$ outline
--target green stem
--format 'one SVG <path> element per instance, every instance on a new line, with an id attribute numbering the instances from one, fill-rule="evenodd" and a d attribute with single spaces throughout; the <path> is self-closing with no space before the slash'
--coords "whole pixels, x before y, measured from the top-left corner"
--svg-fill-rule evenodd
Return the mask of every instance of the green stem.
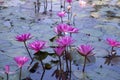
<path id="1" fill-rule="evenodd" d="M 22 72 L 22 66 L 20 69 L 19 80 L 21 80 Z"/>
<path id="2" fill-rule="evenodd" d="M 85 70 L 86 63 L 87 57 L 88 56 L 85 56 L 84 63 L 82 71 L 83 73 Z"/>
<path id="3" fill-rule="evenodd" d="M 9 80 L 9 74 L 7 73 L 6 72 L 7 80 Z"/>
<path id="4" fill-rule="evenodd" d="M 53 0 L 51 0 L 51 13 L 52 11 L 52 6 Z"/>
<path id="5" fill-rule="evenodd" d="M 61 59 L 59 55 L 59 59 L 60 69 L 60 73 L 59 80 L 61 80 L 62 72 L 62 70 Z"/>
<path id="6" fill-rule="evenodd" d="M 59 58 L 60 70 L 62 70 L 61 59 L 59 55 Z"/>
<path id="7" fill-rule="evenodd" d="M 71 76 L 72 68 L 71 59 L 70 61 L 70 80 L 71 80 Z"/>
<path id="8" fill-rule="evenodd" d="M 66 71 L 69 71 L 68 61 L 66 52 L 65 50 L 65 55 L 66 67 Z"/>
<path id="9" fill-rule="evenodd" d="M 61 11 L 63 7 L 62 4 L 62 0 L 60 0 L 60 11 Z"/>
<path id="10" fill-rule="evenodd" d="M 25 47 L 29 55 L 29 56 L 33 62 L 33 59 L 27 46 L 26 42 L 24 42 Z"/>
<path id="11" fill-rule="evenodd" d="M 42 60 L 40 60 L 43 70 L 43 72 L 40 80 L 44 80 L 43 79 L 45 73 L 45 70 L 44 65 Z"/>
<path id="12" fill-rule="evenodd" d="M 112 46 L 111 51 L 111 55 L 113 55 L 114 46 L 113 48 Z"/>
<path id="13" fill-rule="evenodd" d="M 63 23 L 63 18 L 61 16 L 61 23 Z"/>
<path id="14" fill-rule="evenodd" d="M 64 12 L 65 10 L 65 4 L 66 0 L 64 0 Z"/>

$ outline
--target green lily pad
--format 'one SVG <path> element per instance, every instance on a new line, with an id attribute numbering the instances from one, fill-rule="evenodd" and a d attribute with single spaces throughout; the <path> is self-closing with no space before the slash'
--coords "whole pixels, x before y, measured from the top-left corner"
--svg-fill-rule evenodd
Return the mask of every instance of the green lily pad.
<path id="1" fill-rule="evenodd" d="M 48 52 L 44 51 L 38 51 L 38 52 L 33 55 L 35 55 L 34 58 L 41 61 L 42 60 L 43 60 L 48 56 Z"/>

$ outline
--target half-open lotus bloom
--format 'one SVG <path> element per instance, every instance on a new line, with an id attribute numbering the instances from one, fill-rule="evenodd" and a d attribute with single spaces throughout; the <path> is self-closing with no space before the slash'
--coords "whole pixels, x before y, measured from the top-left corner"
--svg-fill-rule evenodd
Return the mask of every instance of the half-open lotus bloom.
<path id="1" fill-rule="evenodd" d="M 29 47 L 37 52 L 45 48 L 46 46 L 45 47 L 46 43 L 45 41 L 35 41 L 31 43 L 30 42 Z"/>
<path id="2" fill-rule="evenodd" d="M 19 68 L 20 68 L 30 59 L 24 56 L 18 56 L 13 59 L 16 61 L 16 62 Z"/>
<path id="3" fill-rule="evenodd" d="M 54 31 L 58 34 L 63 32 L 64 33 L 68 33 L 66 32 L 73 33 L 78 33 L 79 29 L 73 27 L 66 24 L 59 24 L 58 26 L 54 28 Z"/>
<path id="4" fill-rule="evenodd" d="M 54 49 L 55 53 L 59 56 L 63 56 L 62 55 L 65 49 L 64 47 L 59 47 L 59 46 L 55 48 Z"/>
<path id="5" fill-rule="evenodd" d="M 63 11 L 59 12 L 58 11 L 57 15 L 62 18 L 63 17 L 64 17 L 66 13 Z"/>
<path id="6" fill-rule="evenodd" d="M 67 1 L 65 2 L 72 3 L 72 0 L 65 0 Z"/>
<path id="7" fill-rule="evenodd" d="M 65 37 L 61 37 L 56 40 L 56 42 L 57 42 L 59 46 L 65 47 L 69 46 L 75 42 L 74 38 L 73 40 L 72 37 L 68 36 L 63 36 Z"/>
<path id="8" fill-rule="evenodd" d="M 8 74 L 9 74 L 10 70 L 10 66 L 8 65 L 6 65 L 5 68 L 5 73 Z"/>
<path id="9" fill-rule="evenodd" d="M 111 38 L 107 38 L 106 40 L 109 45 L 113 47 L 120 47 L 120 42 L 119 42 L 116 40 Z"/>
<path id="10" fill-rule="evenodd" d="M 24 42 L 30 39 L 31 39 L 31 34 L 30 33 L 26 33 L 26 34 L 17 35 L 16 38 L 17 41 Z"/>
<path id="11" fill-rule="evenodd" d="M 83 56 L 91 55 L 93 53 L 91 53 L 94 48 L 90 45 L 81 45 L 77 47 L 78 52 Z"/>

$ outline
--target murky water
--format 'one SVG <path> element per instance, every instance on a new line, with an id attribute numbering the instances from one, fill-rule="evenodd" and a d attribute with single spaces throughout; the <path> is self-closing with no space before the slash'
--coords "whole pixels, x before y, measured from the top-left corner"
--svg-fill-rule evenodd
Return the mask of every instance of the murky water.
<path id="1" fill-rule="evenodd" d="M 87 64 L 85 73 L 83 75 L 82 70 L 83 62 L 84 58 L 81 56 L 75 51 L 74 50 L 71 54 L 73 59 L 72 62 L 72 76 L 71 80 L 120 80 L 120 49 L 116 47 L 116 51 L 117 55 L 111 59 L 111 55 L 110 57 L 106 56 L 108 55 L 110 50 L 110 46 L 106 43 L 106 38 L 109 37 L 116 38 L 119 42 L 120 40 L 120 5 L 120 1 L 118 0 L 97 0 L 99 1 L 93 0 L 88 0 L 87 2 L 87 6 L 81 8 L 78 2 L 79 1 L 74 0 L 72 8 L 73 10 L 73 14 L 76 14 L 75 19 L 71 21 L 71 23 L 75 22 L 75 27 L 76 27 L 80 29 L 79 33 L 73 35 L 73 37 L 76 41 L 73 45 L 77 46 L 80 44 L 84 44 L 88 43 L 92 45 L 95 48 L 93 52 L 95 55 L 91 57 L 90 58 L 91 62 Z M 22 43 L 18 42 L 15 40 L 15 36 L 22 33 L 31 33 L 34 37 L 28 43 L 36 39 L 40 40 L 44 40 L 49 42 L 49 46 L 53 44 L 49 41 L 55 34 L 52 29 L 56 26 L 56 23 L 60 23 L 60 18 L 56 15 L 59 10 L 60 12 L 60 5 L 59 1 L 53 0 L 53 12 L 50 12 L 50 0 L 48 0 L 48 12 L 46 15 L 42 14 L 43 10 L 43 4 L 41 5 L 41 9 L 39 13 L 40 14 L 35 14 L 34 11 L 34 5 L 33 3 L 35 0 L 23 0 L 14 0 L 16 1 L 11 0 L 7 1 L 8 0 L 2 0 L 0 4 L 0 71 L 4 71 L 4 66 L 7 64 L 11 65 L 11 71 L 13 71 L 17 70 L 14 74 L 10 74 L 10 80 L 18 80 L 19 72 L 17 67 L 12 57 L 24 55 L 27 56 L 26 51 Z M 50 62 L 58 60 L 58 58 L 53 56 L 49 56 L 42 62 L 51 64 L 52 68 L 53 69 L 47 70 L 46 71 L 43 80 L 57 80 L 54 75 L 53 77 L 52 75 L 57 68 L 57 64 L 54 64 Z M 41 65 L 39 64 L 37 69 L 35 73 L 30 73 L 27 69 L 29 62 L 25 66 L 23 70 L 23 78 L 29 77 L 33 80 L 39 80 L 43 70 Z M 2 80 L 6 80 L 6 75 L 1 73 L 0 78 L 5 78 Z M 51 49 L 44 49 L 51 53 L 54 51 Z M 66 16 L 63 20 L 67 23 L 67 14 Z M 34 61 L 31 67 L 33 66 L 36 61 Z M 66 6 L 68 5 L 67 3 Z M 63 63 L 64 65 L 64 60 Z"/>

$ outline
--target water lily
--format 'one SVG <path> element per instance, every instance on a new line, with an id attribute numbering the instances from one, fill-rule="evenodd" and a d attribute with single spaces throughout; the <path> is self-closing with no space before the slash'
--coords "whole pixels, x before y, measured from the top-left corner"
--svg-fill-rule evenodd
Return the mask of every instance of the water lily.
<path id="1" fill-rule="evenodd" d="M 9 77 L 10 67 L 11 66 L 7 65 L 5 67 L 5 73 L 7 76 L 7 80 L 9 80 Z"/>
<path id="2" fill-rule="evenodd" d="M 18 57 L 14 57 L 14 59 L 20 69 L 19 80 L 21 80 L 22 72 L 22 68 L 25 63 L 30 59 L 24 56 L 16 56 Z"/>
<path id="3" fill-rule="evenodd" d="M 114 51 L 114 47 L 120 47 L 120 42 L 119 42 L 116 40 L 111 38 L 107 38 L 106 40 L 109 45 L 111 46 L 111 50 L 110 55 L 115 55 L 117 53 L 114 53 L 115 49 Z"/>
<path id="4" fill-rule="evenodd" d="M 37 52 L 45 48 L 46 46 L 45 47 L 46 43 L 45 41 L 35 41 L 31 43 L 30 42 L 29 47 Z"/>
<path id="5" fill-rule="evenodd" d="M 16 36 L 16 40 L 20 42 L 23 42 L 26 49 L 30 58 L 31 58 L 31 61 L 33 61 L 33 59 L 27 46 L 27 45 L 26 41 L 32 38 L 31 34 L 30 33 L 27 33 L 19 35 Z"/>
<path id="6" fill-rule="evenodd" d="M 58 34 L 63 32 L 64 33 L 78 33 L 79 31 L 79 29 L 66 24 L 61 24 L 57 25 L 57 27 L 55 27 L 54 31 Z"/>
<path id="7" fill-rule="evenodd" d="M 58 12 L 57 15 L 60 17 L 65 17 L 65 13 L 66 15 L 65 11 L 60 11 L 62 12 Z"/>
<path id="8" fill-rule="evenodd" d="M 61 23 L 63 23 L 63 17 L 65 17 L 65 13 L 66 15 L 65 11 L 60 11 L 62 12 L 58 12 L 57 14 L 60 18 L 61 19 Z"/>
<path id="9" fill-rule="evenodd" d="M 18 66 L 20 68 L 30 59 L 24 56 L 18 56 L 14 58 L 14 59 Z"/>
<path id="10" fill-rule="evenodd" d="M 75 42 L 74 38 L 73 40 L 72 37 L 68 36 L 63 36 L 65 37 L 61 37 L 56 40 L 56 42 L 57 42 L 59 46 L 65 47 L 69 46 Z"/>
<path id="11" fill-rule="evenodd" d="M 10 66 L 8 65 L 6 65 L 5 68 L 5 73 L 8 74 L 9 74 L 10 70 Z"/>
<path id="12" fill-rule="evenodd" d="M 120 47 L 120 42 L 119 42 L 116 40 L 111 38 L 107 38 L 106 40 L 109 45 L 113 47 Z"/>
<path id="13" fill-rule="evenodd" d="M 59 56 L 61 56 L 63 53 L 65 49 L 64 47 L 59 46 L 55 48 L 54 49 L 55 53 Z"/>
<path id="14" fill-rule="evenodd" d="M 90 45 L 81 45 L 77 47 L 77 52 L 78 50 L 79 54 L 85 57 L 84 62 L 83 68 L 82 71 L 83 73 L 85 71 L 86 61 L 88 58 L 87 57 L 88 55 L 92 55 L 92 51 L 94 48 Z"/>
<path id="15" fill-rule="evenodd" d="M 81 45 L 77 47 L 78 52 L 83 56 L 86 56 L 91 54 L 91 52 L 94 48 L 90 45 Z"/>
<path id="16" fill-rule="evenodd" d="M 16 36 L 16 40 L 20 42 L 24 42 L 32 38 L 32 37 L 30 33 L 26 33 L 24 34 L 18 35 Z"/>

